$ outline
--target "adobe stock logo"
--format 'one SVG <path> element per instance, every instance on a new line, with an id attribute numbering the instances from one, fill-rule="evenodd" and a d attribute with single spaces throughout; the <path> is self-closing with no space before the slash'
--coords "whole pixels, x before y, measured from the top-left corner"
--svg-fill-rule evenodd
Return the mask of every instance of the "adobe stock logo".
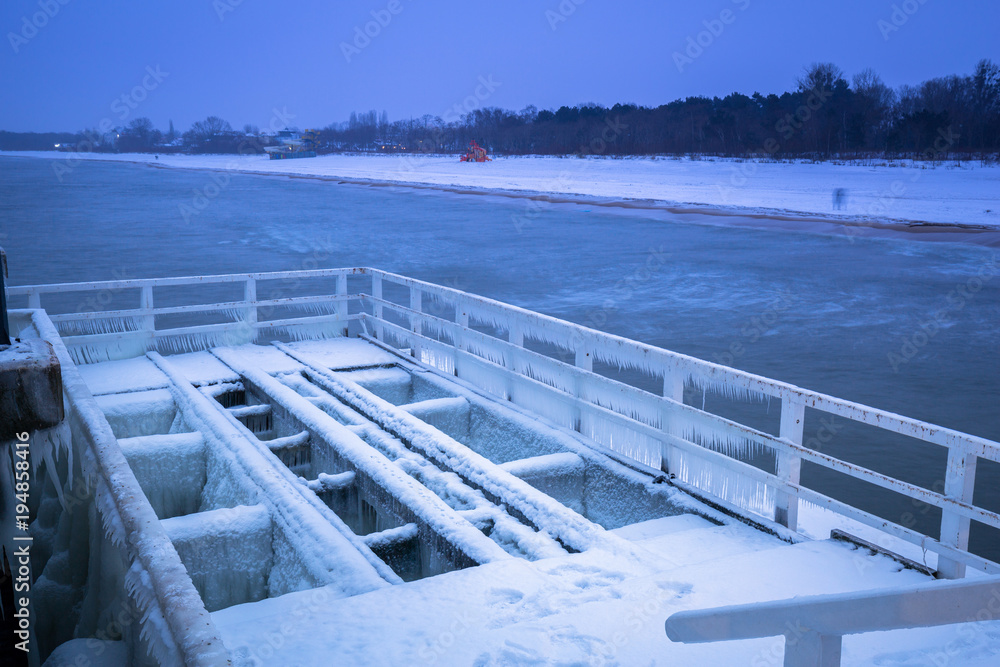
<path id="1" fill-rule="evenodd" d="M 367 22 L 363 26 L 356 26 L 354 30 L 354 38 L 351 43 L 341 41 L 339 47 L 348 64 L 367 47 L 371 44 L 373 39 L 377 38 L 392 21 L 394 17 L 402 12 L 404 8 L 400 0 L 389 0 L 385 8 L 378 10 L 373 10 L 369 13 L 373 19 Z"/>
<path id="2" fill-rule="evenodd" d="M 908 22 L 912 16 L 916 14 L 925 3 L 926 5 L 927 0 L 906 0 L 900 4 L 894 4 L 891 6 L 892 10 L 888 21 L 884 19 L 879 19 L 876 24 L 883 37 L 884 41 L 888 41 L 893 33 L 900 30 L 902 26 Z"/>
<path id="3" fill-rule="evenodd" d="M 22 24 L 19 33 L 8 32 L 7 38 L 15 54 L 19 53 L 21 47 L 25 45 L 38 34 L 40 30 L 47 26 L 52 18 L 58 14 L 62 6 L 68 5 L 71 0 L 39 0 L 38 4 L 39 10 L 33 13 L 30 17 L 26 15 L 22 17 Z"/>
<path id="4" fill-rule="evenodd" d="M 683 52 L 674 50 L 672 57 L 674 63 L 679 73 L 683 73 L 684 69 L 702 55 L 706 49 L 710 48 L 723 33 L 726 27 L 736 22 L 739 14 L 731 9 L 726 8 L 721 11 L 716 18 L 701 21 L 705 29 L 687 37 L 687 45 Z M 737 6 L 740 11 L 745 11 L 751 6 L 751 0 L 731 0 L 733 4 Z"/>

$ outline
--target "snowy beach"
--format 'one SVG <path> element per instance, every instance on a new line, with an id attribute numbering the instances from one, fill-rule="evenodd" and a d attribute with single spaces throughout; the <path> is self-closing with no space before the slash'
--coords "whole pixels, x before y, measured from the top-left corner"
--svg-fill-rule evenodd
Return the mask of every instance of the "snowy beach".
<path id="1" fill-rule="evenodd" d="M 124 161 L 166 167 L 310 177 L 376 184 L 406 185 L 462 192 L 485 192 L 558 201 L 579 201 L 595 205 L 654 209 L 685 216 L 715 215 L 717 222 L 769 226 L 815 227 L 815 223 L 887 227 L 891 229 L 942 232 L 1000 229 L 1000 168 L 973 161 L 925 163 L 873 160 L 866 165 L 832 162 L 765 162 L 718 158 L 500 157 L 486 164 L 460 163 L 455 156 L 330 154 L 310 159 L 272 161 L 261 155 L 168 155 L 38 152 L 2 152 L 1 156 L 21 156 L 52 160 L 56 176 L 65 179 L 82 160 Z M 834 210 L 833 191 L 840 188 L 847 192 L 842 210 Z"/>

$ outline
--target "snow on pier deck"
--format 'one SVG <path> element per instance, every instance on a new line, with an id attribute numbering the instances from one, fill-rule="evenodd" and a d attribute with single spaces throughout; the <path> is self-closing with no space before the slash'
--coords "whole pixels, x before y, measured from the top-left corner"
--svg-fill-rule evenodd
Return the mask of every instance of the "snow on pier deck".
<path id="1" fill-rule="evenodd" d="M 926 575 L 838 540 L 789 543 L 751 527 L 587 447 L 572 434 L 493 401 L 363 340 L 340 339 L 264 346 L 244 346 L 163 357 L 156 355 L 80 366 L 81 373 L 109 421 L 130 464 L 212 616 L 235 664 L 591 664 L 779 664 L 782 642 L 775 638 L 702 645 L 671 644 L 663 634 L 663 620 L 676 611 L 813 594 L 853 591 L 931 581 Z M 874 640 L 867 636 L 846 643 L 847 663 L 912 656 L 926 636 L 905 631 Z"/>

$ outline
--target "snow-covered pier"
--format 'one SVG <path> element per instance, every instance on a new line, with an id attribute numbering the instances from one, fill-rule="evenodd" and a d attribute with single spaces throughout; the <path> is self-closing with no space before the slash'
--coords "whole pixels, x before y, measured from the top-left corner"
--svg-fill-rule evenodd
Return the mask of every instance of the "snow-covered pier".
<path id="1" fill-rule="evenodd" d="M 901 663 L 941 656 L 966 664 L 990 664 L 1000 652 L 1000 624 L 989 600 L 1000 599 L 1000 565 L 968 550 L 972 524 L 1000 529 L 1000 515 L 976 502 L 976 462 L 1000 462 L 998 443 L 663 350 L 462 292 L 373 269 L 358 268 L 11 287 L 13 333 L 50 342 L 61 362 L 67 418 L 61 426 L 34 435 L 34 622 L 39 652 L 54 664 L 70 664 L 79 654 L 109 664 L 659 664 L 837 664 Z M 943 493 L 833 457 L 803 437 L 808 423 L 832 417 L 939 448 L 947 455 Z M 941 512 L 935 532 L 887 519 L 801 483 L 804 464 L 892 491 Z M 722 395 L 731 405 L 780 407 L 772 423 L 709 411 L 692 395 Z M 108 310 L 82 312 L 76 305 L 85 294 L 104 294 Z"/>

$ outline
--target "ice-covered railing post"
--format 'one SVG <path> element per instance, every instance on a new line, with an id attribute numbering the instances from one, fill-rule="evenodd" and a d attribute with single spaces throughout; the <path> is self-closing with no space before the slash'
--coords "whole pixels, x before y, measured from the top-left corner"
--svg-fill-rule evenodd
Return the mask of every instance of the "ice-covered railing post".
<path id="1" fill-rule="evenodd" d="M 804 426 L 804 403 L 788 397 L 782 399 L 779 438 L 797 445 L 802 445 Z M 778 523 L 787 527 L 793 531 L 797 529 L 798 507 L 798 496 L 779 490 L 776 494 L 774 519 Z M 799 485 L 802 459 L 792 452 L 782 451 L 777 454 L 776 476 L 780 479 L 795 485 Z"/>
<path id="2" fill-rule="evenodd" d="M 347 295 L 347 273 L 342 273 L 337 276 L 337 294 L 338 300 L 335 307 L 335 311 L 337 318 L 337 325 L 343 327 L 343 334 L 346 338 L 348 334 L 347 321 L 348 308 Z"/>
<path id="3" fill-rule="evenodd" d="M 684 404 L 684 376 L 677 367 L 673 366 L 665 368 L 663 376 L 663 396 L 677 403 Z M 670 404 L 664 402 L 660 410 L 661 429 L 668 435 L 679 436 L 683 434 L 673 427 L 673 417 L 670 413 Z M 661 469 L 668 473 L 673 448 L 665 437 L 661 452 Z"/>
<path id="4" fill-rule="evenodd" d="M 588 372 L 592 372 L 593 368 L 593 355 L 579 337 L 574 340 L 575 353 L 574 366 Z M 582 433 L 584 429 L 583 424 L 583 411 L 580 405 L 574 406 L 573 415 L 574 429 Z M 587 400 L 584 384 L 584 380 L 579 376 L 574 379 L 574 394 L 578 400 Z"/>
<path id="5" fill-rule="evenodd" d="M 244 284 L 244 292 L 245 312 L 244 317 L 246 325 L 250 328 L 251 337 L 256 327 L 258 319 L 257 308 L 257 297 L 256 280 L 253 276 L 248 276 Z"/>
<path id="6" fill-rule="evenodd" d="M 140 296 L 140 307 L 142 326 L 142 331 L 148 335 L 150 340 L 149 344 L 152 349 L 155 329 L 155 316 L 153 313 L 153 285 L 145 285 L 141 287 Z"/>
<path id="7" fill-rule="evenodd" d="M 377 339 L 384 340 L 384 334 L 381 326 L 381 322 L 383 318 L 383 307 L 381 301 L 383 297 L 383 280 L 381 274 L 373 272 L 371 275 L 372 286 L 371 286 L 373 301 L 372 311 L 375 322 L 375 330 L 374 334 Z"/>
<path id="8" fill-rule="evenodd" d="M 464 351 L 467 349 L 467 345 L 464 332 L 469 328 L 469 314 L 461 302 L 456 302 L 455 308 L 456 310 L 456 322 L 460 328 L 455 334 L 454 345 L 457 350 Z M 455 372 L 458 376 L 458 361 L 456 356 Z"/>
<path id="9" fill-rule="evenodd" d="M 518 375 L 523 374 L 523 370 L 522 365 L 519 359 L 519 350 L 523 349 L 524 341 L 524 332 L 520 323 L 513 319 L 508 326 L 508 341 L 513 348 L 504 355 L 505 365 L 513 374 Z M 514 391 L 513 375 L 508 378 L 506 393 L 509 400 Z"/>
<path id="10" fill-rule="evenodd" d="M 971 505 L 973 500 L 977 462 L 976 454 L 961 446 L 956 445 L 949 448 L 944 493 L 946 497 Z M 940 542 L 965 551 L 968 547 L 970 528 L 970 517 L 960 515 L 943 508 L 941 521 Z M 957 579 L 965 577 L 966 564 L 941 556 L 938 565 L 938 575 L 944 578 Z"/>
<path id="11" fill-rule="evenodd" d="M 418 335 L 422 335 L 422 320 L 419 316 L 422 311 L 422 290 L 415 286 L 411 286 L 410 291 L 410 308 L 414 313 L 410 318 L 410 326 L 411 330 Z M 411 353 L 414 358 L 420 360 L 420 353 L 419 346 L 414 342 L 411 347 Z"/>

